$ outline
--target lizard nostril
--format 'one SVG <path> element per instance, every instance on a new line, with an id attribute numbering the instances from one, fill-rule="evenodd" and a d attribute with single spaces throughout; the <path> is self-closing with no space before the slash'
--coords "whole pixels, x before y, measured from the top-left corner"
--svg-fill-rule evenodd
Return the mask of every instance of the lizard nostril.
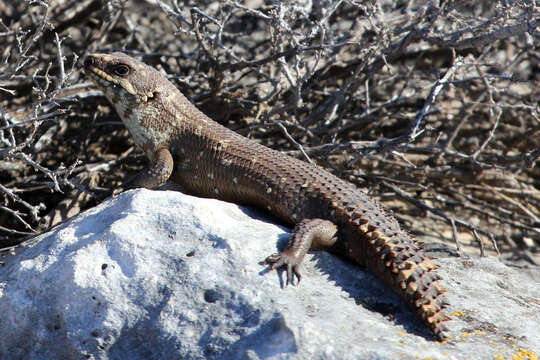
<path id="1" fill-rule="evenodd" d="M 85 67 L 94 66 L 95 64 L 95 59 L 91 56 L 87 56 L 85 60 L 84 61 L 84 65 Z"/>

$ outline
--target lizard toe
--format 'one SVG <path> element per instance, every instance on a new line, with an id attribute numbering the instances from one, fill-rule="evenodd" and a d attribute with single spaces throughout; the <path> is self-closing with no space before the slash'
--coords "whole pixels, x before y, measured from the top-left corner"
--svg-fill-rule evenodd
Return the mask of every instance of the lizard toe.
<path id="1" fill-rule="evenodd" d="M 297 281 L 295 282 L 298 284 L 302 277 L 300 270 L 300 263 L 293 257 L 283 252 L 281 253 L 277 253 L 269 256 L 265 259 L 265 263 L 270 266 L 270 270 L 279 269 L 277 268 L 285 267 L 286 273 L 287 275 L 286 286 L 290 284 L 294 286 L 294 278 L 296 277 Z"/>

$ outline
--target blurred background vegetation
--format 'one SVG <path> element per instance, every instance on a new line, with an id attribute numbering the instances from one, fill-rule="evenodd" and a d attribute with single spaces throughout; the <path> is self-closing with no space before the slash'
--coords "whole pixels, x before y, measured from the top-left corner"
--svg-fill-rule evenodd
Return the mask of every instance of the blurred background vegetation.
<path id="1" fill-rule="evenodd" d="M 504 259 L 519 264 L 539 263 L 540 235 L 540 124 L 539 113 L 540 11 L 534 1 L 444 1 L 400 0 L 226 1 L 29 0 L 0 2 L 0 249 L 7 251 L 29 238 L 100 202 L 104 196 L 146 163 L 113 109 L 79 70 L 82 58 L 92 52 L 123 51 L 162 70 L 200 109 L 220 123 L 277 150 L 313 162 L 354 183 L 382 202 L 421 242 L 449 243 L 451 248 L 470 256 L 500 253 Z"/>

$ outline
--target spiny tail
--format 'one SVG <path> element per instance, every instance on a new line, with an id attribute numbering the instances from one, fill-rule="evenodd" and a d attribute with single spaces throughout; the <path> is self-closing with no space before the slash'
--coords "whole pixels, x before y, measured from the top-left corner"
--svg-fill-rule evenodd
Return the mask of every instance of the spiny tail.
<path id="1" fill-rule="evenodd" d="M 434 264 L 425 253 L 421 245 L 414 241 L 411 236 L 402 230 L 392 232 L 380 231 L 380 226 L 374 226 L 363 220 L 360 228 L 367 239 L 369 245 L 366 244 L 367 265 L 373 271 L 399 294 L 413 311 L 421 317 L 430 328 L 438 340 L 444 340 L 447 336 L 448 329 L 443 323 L 449 319 L 442 311 L 447 305 L 442 295 L 446 290 L 439 284 L 440 276 L 434 272 L 439 266 Z"/>

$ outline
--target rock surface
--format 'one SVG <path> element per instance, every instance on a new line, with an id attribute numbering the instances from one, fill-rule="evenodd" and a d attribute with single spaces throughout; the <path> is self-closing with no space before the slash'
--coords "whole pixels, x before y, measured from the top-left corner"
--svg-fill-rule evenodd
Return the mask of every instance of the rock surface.
<path id="1" fill-rule="evenodd" d="M 451 340 L 445 343 L 433 342 L 428 331 L 394 294 L 368 272 L 324 252 L 309 254 L 304 262 L 303 281 L 299 286 L 283 288 L 284 273 L 270 272 L 259 262 L 286 244 L 287 230 L 274 224 L 255 211 L 214 200 L 190 197 L 177 192 L 136 190 L 107 201 L 33 241 L 14 255 L 3 255 L 0 260 L 5 263 L 0 269 L 0 359 L 356 359 L 436 358 L 453 359 L 533 359 L 540 349 L 540 298 L 539 269 L 512 269 L 494 258 L 468 259 L 452 257 L 437 260 L 448 292 Z"/>

